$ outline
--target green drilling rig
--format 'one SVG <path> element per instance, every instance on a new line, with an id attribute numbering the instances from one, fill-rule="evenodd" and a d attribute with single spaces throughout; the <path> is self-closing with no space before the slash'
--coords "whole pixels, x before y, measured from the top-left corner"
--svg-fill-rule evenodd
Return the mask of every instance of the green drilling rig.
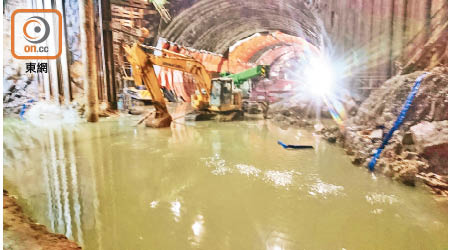
<path id="1" fill-rule="evenodd" d="M 236 74 L 224 73 L 220 73 L 220 76 L 223 77 L 231 78 L 233 81 L 235 87 L 240 88 L 240 87 L 244 82 L 248 80 L 256 77 L 260 77 L 264 78 L 268 77 L 269 73 L 270 66 L 268 65 L 259 65 L 255 67 Z"/>

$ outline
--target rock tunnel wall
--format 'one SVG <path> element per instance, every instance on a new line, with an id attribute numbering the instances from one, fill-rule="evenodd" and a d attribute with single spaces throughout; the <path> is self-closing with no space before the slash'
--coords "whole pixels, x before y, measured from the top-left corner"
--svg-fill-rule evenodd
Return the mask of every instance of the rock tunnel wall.
<path id="1" fill-rule="evenodd" d="M 223 53 L 237 41 L 259 32 L 280 31 L 287 34 L 295 36 L 303 37 L 308 41 L 316 45 L 321 44 L 320 32 L 320 28 L 317 24 L 316 18 L 310 10 L 305 1 L 243 1 L 229 0 L 225 1 L 219 0 L 201 0 L 194 3 L 191 7 L 184 10 L 177 14 L 162 32 L 161 36 L 180 44 L 198 49 L 203 49 L 218 53 Z"/>
<path id="2" fill-rule="evenodd" d="M 403 65 L 407 65 L 419 48 L 424 46 L 434 30 L 443 25 L 447 25 L 448 2 L 444 0 L 334 0 L 288 1 L 239 1 L 235 0 L 219 1 L 201 0 L 181 1 L 170 1 L 168 7 L 173 19 L 167 24 L 161 22 L 159 35 L 169 40 L 186 46 L 218 53 L 223 53 L 237 41 L 258 32 L 278 30 L 287 34 L 302 37 L 316 46 L 325 47 L 337 61 L 343 61 L 350 66 L 347 72 L 352 72 L 351 88 L 362 88 L 363 96 L 367 96 L 372 88 L 378 87 L 383 82 L 402 70 Z M 446 44 L 441 52 L 446 54 Z"/>
<path id="3" fill-rule="evenodd" d="M 321 0 L 317 0 L 312 3 L 314 9 L 319 15 L 336 51 L 337 57 L 355 64 L 352 71 L 356 73 L 355 80 L 355 87 L 371 88 L 380 86 L 384 81 L 402 70 L 402 66 L 408 64 L 410 59 L 424 46 L 439 26 L 447 26 L 448 12 L 448 2 L 443 0 Z M 445 38 L 444 46 L 439 53 L 447 55 Z M 443 36 L 447 37 L 446 31 Z M 448 60 L 444 57 L 443 62 Z"/>

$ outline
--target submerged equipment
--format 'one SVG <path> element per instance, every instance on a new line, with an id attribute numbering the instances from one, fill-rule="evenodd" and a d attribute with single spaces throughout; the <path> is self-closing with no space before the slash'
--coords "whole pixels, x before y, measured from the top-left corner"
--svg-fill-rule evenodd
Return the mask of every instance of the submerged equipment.
<path id="1" fill-rule="evenodd" d="M 370 171 L 373 171 L 377 161 L 386 145 L 387 145 L 393 134 L 400 126 L 402 124 L 407 112 L 409 109 L 419 88 L 422 81 L 426 76 L 429 72 L 425 72 L 417 78 L 408 96 L 398 117 L 393 126 L 383 139 L 382 143 L 373 156 L 372 160 L 369 163 L 368 167 Z"/>
<path id="2" fill-rule="evenodd" d="M 288 149 L 286 148 L 299 149 L 313 149 L 313 146 L 307 145 L 287 145 L 280 141 L 278 141 L 278 144 L 282 146 L 283 148 Z"/>

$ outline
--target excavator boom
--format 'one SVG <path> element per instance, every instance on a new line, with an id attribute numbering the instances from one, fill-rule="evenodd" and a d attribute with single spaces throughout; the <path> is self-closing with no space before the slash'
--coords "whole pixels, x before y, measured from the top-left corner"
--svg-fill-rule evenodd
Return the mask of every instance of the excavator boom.
<path id="1" fill-rule="evenodd" d="M 269 70 L 270 66 L 268 65 L 257 65 L 257 66 L 239 73 L 232 74 L 224 73 L 219 74 L 224 77 L 228 77 L 232 79 L 235 86 L 239 88 L 242 83 L 250 79 L 257 77 L 268 77 L 269 73 Z"/>
<path id="2" fill-rule="evenodd" d="M 138 44 L 134 44 L 132 47 L 124 46 L 127 58 L 130 63 L 132 67 L 133 78 L 134 78 L 136 84 L 144 83 L 147 89 L 150 93 L 155 109 L 155 113 L 153 117 L 149 117 L 146 121 L 146 126 L 151 127 L 158 128 L 165 127 L 169 127 L 172 119 L 167 109 L 164 97 L 160 89 L 156 75 L 154 71 L 153 65 L 148 56 L 139 46 Z"/>
<path id="3" fill-rule="evenodd" d="M 192 58 L 174 53 L 166 53 L 166 55 L 158 56 L 146 52 L 142 49 L 140 44 L 134 44 L 132 47 L 124 46 L 128 61 L 129 61 L 132 67 L 133 77 L 137 85 L 144 83 L 147 89 L 150 93 L 156 110 L 155 119 L 149 119 L 154 120 L 154 124 L 147 122 L 146 125 L 153 127 L 165 127 L 170 126 L 171 117 L 167 110 L 167 107 L 156 75 L 153 66 L 156 65 L 193 74 L 197 81 L 195 94 L 192 98 L 192 105 L 197 110 L 207 110 L 209 106 L 211 87 L 211 78 L 205 67 L 199 62 Z M 157 118 L 162 116 L 165 120 L 162 122 Z M 149 46 L 150 49 L 154 48 Z"/>

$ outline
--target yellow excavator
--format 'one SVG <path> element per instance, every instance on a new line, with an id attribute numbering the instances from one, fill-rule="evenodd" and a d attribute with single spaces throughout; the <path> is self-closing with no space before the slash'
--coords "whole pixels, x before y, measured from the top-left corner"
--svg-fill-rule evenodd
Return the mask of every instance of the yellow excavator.
<path id="1" fill-rule="evenodd" d="M 212 79 L 204 66 L 194 58 L 174 52 L 136 43 L 132 46 L 124 45 L 127 59 L 131 65 L 133 77 L 136 85 L 144 84 L 151 95 L 155 110 L 154 115 L 150 116 L 145 122 L 146 126 L 156 128 L 166 127 L 170 126 L 172 119 L 169 113 L 155 72 L 153 66 L 156 65 L 193 74 L 196 80 L 196 88 L 195 93 L 191 98 L 191 103 L 198 116 L 206 115 L 206 116 L 218 114 L 232 114 L 233 118 L 237 114 L 242 115 L 242 95 L 239 89 L 235 88 L 232 78 L 222 77 Z M 158 56 L 143 50 L 161 50 L 164 55 Z"/>

